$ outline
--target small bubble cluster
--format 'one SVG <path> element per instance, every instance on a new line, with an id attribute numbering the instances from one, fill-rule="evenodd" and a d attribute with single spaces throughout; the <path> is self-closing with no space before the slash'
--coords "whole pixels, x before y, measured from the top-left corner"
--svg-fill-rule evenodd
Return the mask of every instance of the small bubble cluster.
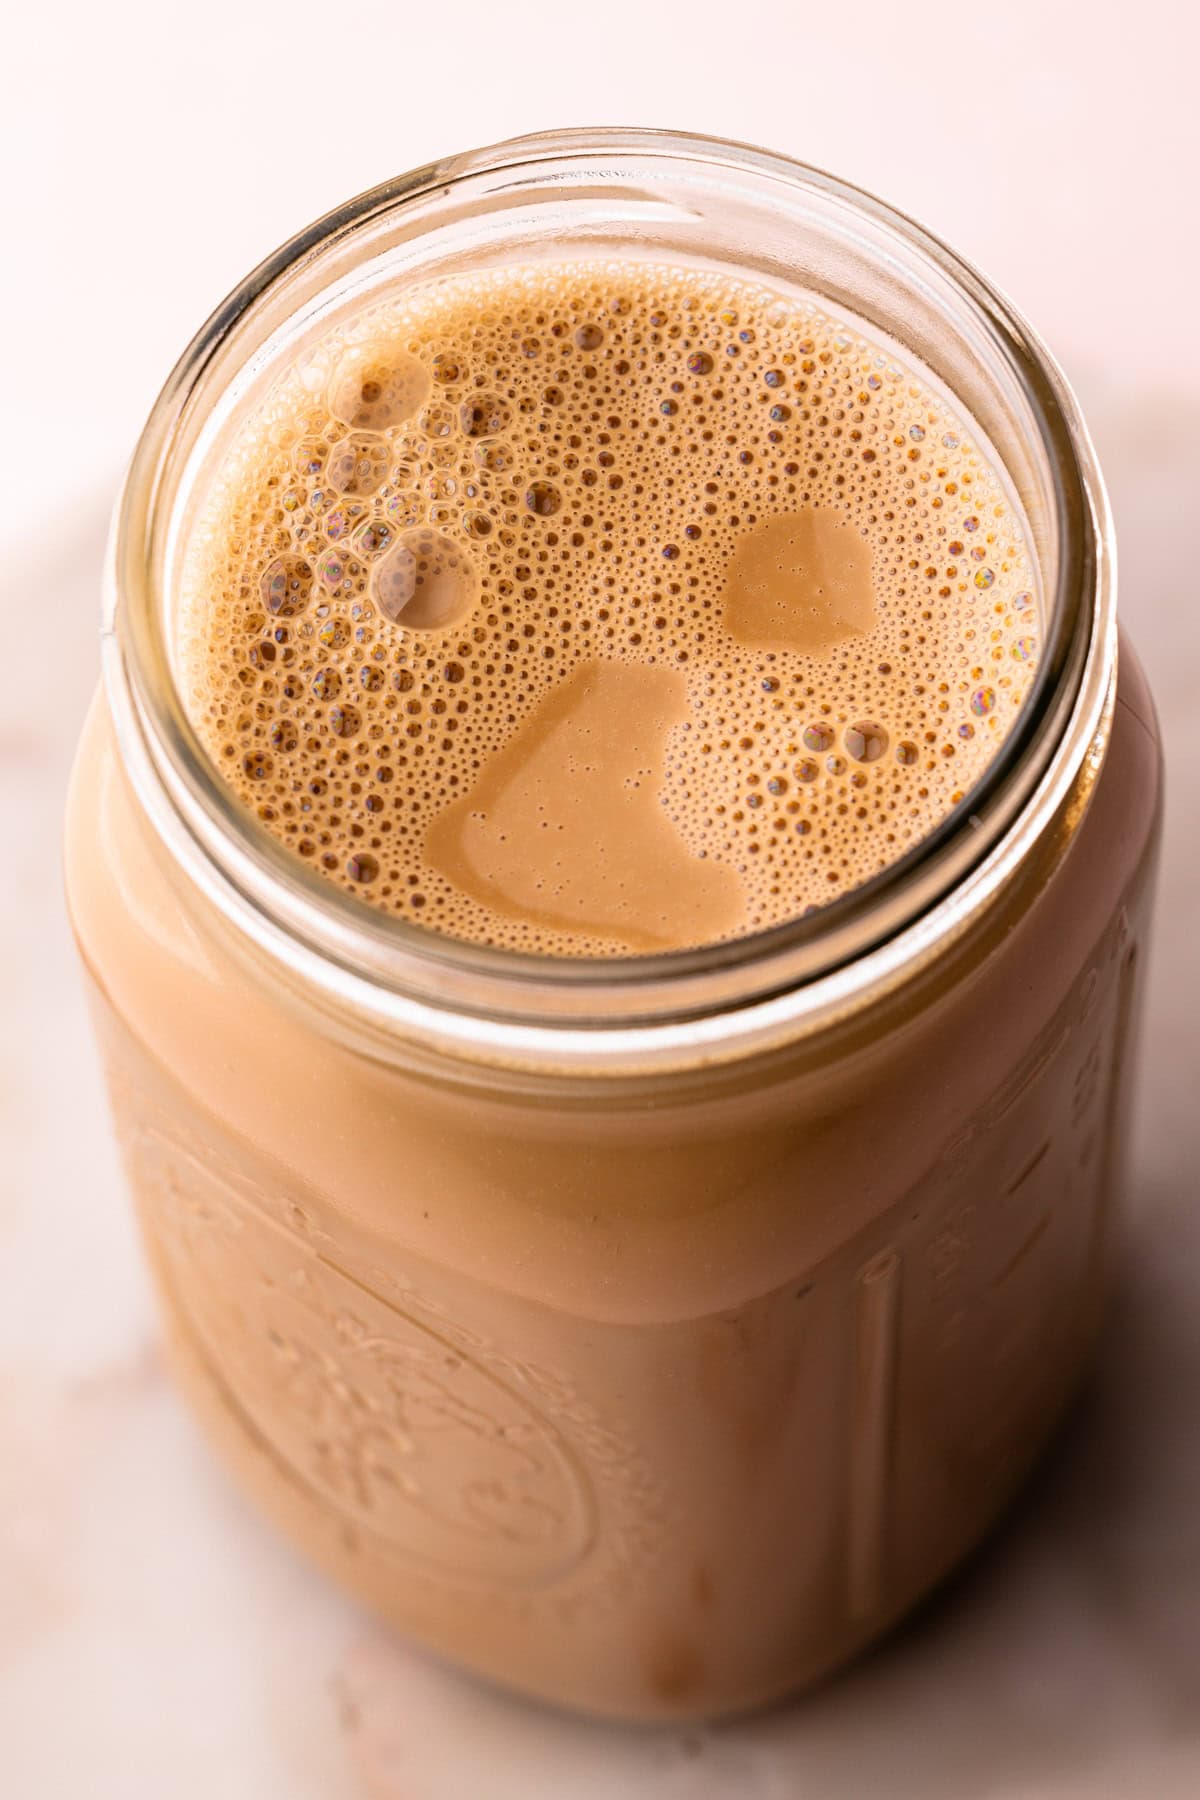
<path id="1" fill-rule="evenodd" d="M 553 954 L 611 954 L 623 944 L 505 912 L 461 891 L 424 854 L 432 821 L 473 792 L 484 770 L 570 677 L 593 662 L 654 664 L 679 676 L 687 706 L 667 727 L 658 801 L 690 857 L 733 870 L 744 902 L 734 936 L 795 918 L 877 873 L 927 835 L 979 778 L 1009 731 L 1037 670 L 1039 605 L 1033 563 L 1002 485 L 959 418 L 869 340 L 805 300 L 701 270 L 597 260 L 440 279 L 377 305 L 309 351 L 236 426 L 213 471 L 186 553 L 176 645 L 186 706 L 212 761 L 265 828 L 328 879 L 383 910 L 464 939 Z M 869 576 L 869 611 L 839 613 L 827 590 L 780 567 L 782 602 L 826 619 L 811 642 L 726 625 L 729 583 L 757 536 L 788 519 L 819 521 L 827 542 L 852 547 Z"/>

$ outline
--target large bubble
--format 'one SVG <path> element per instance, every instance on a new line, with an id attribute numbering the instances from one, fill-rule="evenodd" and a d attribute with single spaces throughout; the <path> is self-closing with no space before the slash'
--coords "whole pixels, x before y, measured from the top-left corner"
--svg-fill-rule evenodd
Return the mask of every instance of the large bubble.
<path id="1" fill-rule="evenodd" d="M 415 414 L 430 392 L 430 376 L 415 358 L 394 350 L 382 355 L 376 347 L 368 346 L 350 351 L 340 360 L 329 390 L 330 410 L 334 417 L 352 428 L 383 432 L 395 428 Z"/>
<path id="2" fill-rule="evenodd" d="M 406 532 L 375 568 L 370 591 L 379 610 L 391 623 L 422 632 L 442 631 L 463 619 L 473 606 L 478 590 L 476 571 L 468 555 L 446 536 L 429 526 Z"/>

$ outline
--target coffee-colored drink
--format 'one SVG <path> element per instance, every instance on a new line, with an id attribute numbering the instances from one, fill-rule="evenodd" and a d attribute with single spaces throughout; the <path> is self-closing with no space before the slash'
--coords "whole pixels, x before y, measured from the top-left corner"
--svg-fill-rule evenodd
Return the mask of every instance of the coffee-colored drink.
<path id="1" fill-rule="evenodd" d="M 1036 580 L 1011 503 L 961 421 L 872 342 L 768 288 L 697 270 L 631 262 L 511 267 L 417 287 L 312 347 L 243 425 L 216 474 L 184 566 L 181 675 L 186 700 L 214 762 L 267 828 L 334 880 L 382 909 L 479 942 L 560 955 L 653 951 L 709 942 L 782 923 L 880 871 L 942 820 L 994 756 L 1028 692 L 1037 664 Z"/>
<path id="2" fill-rule="evenodd" d="M 524 1691 L 603 1714 L 647 1718 L 731 1712 L 797 1689 L 878 1636 L 965 1555 L 1013 1494 L 1080 1378 L 1109 1281 L 1160 790 L 1155 717 L 1130 649 L 1116 650 L 1104 495 L 1068 392 L 1001 303 L 918 229 L 795 165 L 701 141 L 615 133 L 507 146 L 366 197 L 267 266 L 209 326 L 169 385 L 135 459 L 116 541 L 105 694 L 84 732 L 68 817 L 67 882 L 125 1152 L 181 1381 L 241 1482 L 296 1543 L 367 1603 L 453 1660 Z"/>

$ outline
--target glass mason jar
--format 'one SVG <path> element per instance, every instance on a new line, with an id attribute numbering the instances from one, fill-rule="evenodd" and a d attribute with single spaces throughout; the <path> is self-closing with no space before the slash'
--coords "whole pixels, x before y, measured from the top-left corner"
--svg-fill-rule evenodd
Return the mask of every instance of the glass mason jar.
<path id="1" fill-rule="evenodd" d="M 352 1592 L 437 1651 L 523 1691 L 603 1714 L 650 1718 L 744 1709 L 816 1679 L 894 1622 L 975 1544 L 1013 1493 L 1077 1383 L 1100 1318 L 1123 1168 L 1132 1038 L 1159 816 L 1160 760 L 1153 710 L 1131 650 L 1117 641 L 1110 514 L 1087 434 L 1060 373 L 1009 306 L 941 243 L 870 197 L 795 163 L 725 142 L 616 130 L 530 138 L 428 167 L 367 194 L 307 230 L 257 270 L 206 325 L 168 380 L 133 459 L 110 550 L 102 685 L 79 752 L 68 817 L 67 884 L 125 1155 L 180 1377 L 212 1435 L 267 1514 Z M 444 939 L 357 903 L 308 870 L 231 800 L 188 725 L 175 682 L 171 634 L 181 541 L 203 471 L 235 421 L 297 348 L 391 283 L 562 253 L 683 259 L 818 293 L 971 416 L 1019 507 L 1043 587 L 1045 654 L 1031 698 L 986 778 L 920 847 L 863 887 L 788 927 L 693 951 L 603 961 L 530 958 Z"/>

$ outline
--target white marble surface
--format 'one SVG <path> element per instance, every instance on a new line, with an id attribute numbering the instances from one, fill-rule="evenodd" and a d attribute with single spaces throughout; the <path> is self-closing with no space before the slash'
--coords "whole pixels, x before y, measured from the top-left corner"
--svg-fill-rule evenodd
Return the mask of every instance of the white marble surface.
<path id="1" fill-rule="evenodd" d="M 188 15 L 148 4 L 27 10 L 5 30 L 11 81 L 0 126 L 9 275 L 0 287 L 7 453 L 0 523 L 0 621 L 11 656 L 0 715 L 0 800 L 8 850 L 0 900 L 0 1789 L 15 1800 L 530 1800 L 875 1800 L 1189 1800 L 1200 1792 L 1200 1218 L 1197 1210 L 1200 935 L 1194 928 L 1200 750 L 1195 531 L 1200 360 L 1181 346 L 1195 319 L 1198 29 L 1183 3 L 1054 5 L 805 8 L 757 3 L 654 8 L 629 0 L 566 14 L 467 4 L 436 13 L 371 4 L 328 17 L 306 0 L 284 10 L 218 0 Z M 681 121 L 775 144 L 874 186 L 975 255 L 1037 321 L 1076 379 L 1108 470 L 1122 534 L 1124 614 L 1145 654 L 1164 718 L 1172 786 L 1127 1262 L 1097 1375 L 1059 1449 L 999 1541 L 918 1623 L 847 1677 L 799 1705 L 722 1730 L 619 1733 L 572 1722 L 488 1693 L 391 1640 L 273 1541 L 214 1468 L 163 1372 L 152 1310 L 113 1156 L 59 895 L 58 829 L 70 750 L 94 675 L 96 560 L 120 460 L 168 363 L 212 302 L 263 250 L 343 194 L 441 151 L 552 121 Z"/>

